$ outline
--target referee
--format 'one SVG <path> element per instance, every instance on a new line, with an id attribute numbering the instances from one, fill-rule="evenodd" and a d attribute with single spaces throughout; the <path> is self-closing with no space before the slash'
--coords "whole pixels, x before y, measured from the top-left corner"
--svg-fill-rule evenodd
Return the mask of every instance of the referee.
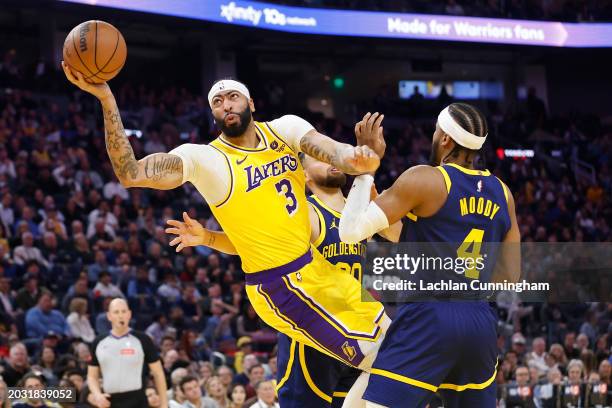
<path id="1" fill-rule="evenodd" d="M 154 378 L 155 386 L 160 397 L 160 408 L 168 408 L 166 381 L 158 353 L 152 341 L 146 334 L 130 329 L 129 324 L 131 317 L 131 312 L 125 300 L 117 297 L 109 305 L 107 317 L 111 324 L 110 334 L 97 337 L 92 346 L 92 358 L 88 367 L 87 382 L 92 394 L 92 400 L 98 408 L 116 407 L 121 408 L 142 408 L 148 406 L 145 390 L 145 363 L 147 363 Z M 102 375 L 102 386 L 104 394 L 100 388 L 100 375 Z"/>

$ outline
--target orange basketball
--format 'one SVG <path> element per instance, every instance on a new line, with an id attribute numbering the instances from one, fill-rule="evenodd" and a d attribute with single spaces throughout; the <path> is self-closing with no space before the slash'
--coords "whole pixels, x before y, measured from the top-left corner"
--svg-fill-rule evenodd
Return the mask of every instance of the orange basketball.
<path id="1" fill-rule="evenodd" d="M 74 71 L 79 71 L 88 82 L 97 83 L 103 83 L 115 77 L 123 67 L 127 56 L 127 46 L 121 33 L 111 24 L 97 20 L 93 20 L 84 22 L 73 28 L 66 38 L 63 49 L 63 58 L 66 64 Z"/>

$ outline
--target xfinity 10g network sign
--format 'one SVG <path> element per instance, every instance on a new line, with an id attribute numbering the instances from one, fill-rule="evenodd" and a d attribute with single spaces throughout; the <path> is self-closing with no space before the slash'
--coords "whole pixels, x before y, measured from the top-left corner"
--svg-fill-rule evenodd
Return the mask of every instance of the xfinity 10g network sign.
<path id="1" fill-rule="evenodd" d="M 213 22 L 305 34 L 396 38 L 450 41 L 568 47 L 612 47 L 612 24 L 570 23 L 433 15 L 324 9 L 280 6 L 254 1 L 196 0 L 62 0 L 61 1 L 101 6 L 203 20 Z"/>

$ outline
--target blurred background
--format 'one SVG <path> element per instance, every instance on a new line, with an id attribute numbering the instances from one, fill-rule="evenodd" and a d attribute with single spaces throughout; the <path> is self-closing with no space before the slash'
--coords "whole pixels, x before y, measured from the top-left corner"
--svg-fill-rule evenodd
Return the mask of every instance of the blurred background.
<path id="1" fill-rule="evenodd" d="M 197 374 L 204 391 L 222 406 L 223 396 L 210 394 L 211 376 L 222 382 L 223 395 L 242 383 L 249 398 L 255 396 L 253 385 L 263 377 L 276 377 L 275 333 L 256 317 L 246 298 L 240 260 L 202 247 L 174 253 L 163 230 L 166 219 L 179 217 L 182 208 L 211 229 L 220 229 L 205 203 L 191 184 L 172 191 L 124 189 L 116 180 L 105 151 L 101 110 L 96 100 L 68 83 L 59 67 L 64 39 L 73 26 L 90 19 L 105 20 L 120 29 L 128 44 L 128 60 L 121 73 L 110 82 L 137 157 L 171 149 L 183 143 L 206 143 L 218 136 L 205 95 L 216 78 L 233 77 L 247 84 L 256 105 L 255 120 L 270 120 L 289 113 L 305 117 L 319 131 L 343 142 L 354 143 L 353 126 L 367 111 L 384 112 L 388 151 L 375 181 L 379 190 L 387 188 L 405 168 L 427 162 L 437 113 L 452 101 L 468 101 L 487 114 L 490 131 L 483 164 L 507 183 L 514 193 L 522 241 L 551 242 L 610 241 L 612 178 L 610 168 L 612 134 L 611 36 L 608 47 L 539 46 L 472 41 L 432 40 L 349 35 L 367 27 L 343 20 L 336 36 L 270 30 L 227 18 L 198 14 L 188 18 L 107 7 L 72 2 L 4 0 L 0 8 L 0 353 L 5 384 L 13 386 L 30 370 L 42 373 L 50 384 L 75 384 L 86 401 L 85 370 L 92 338 L 111 329 L 103 314 L 111 296 L 126 296 L 134 312 L 133 327 L 147 331 L 159 347 L 172 395 L 185 372 Z M 611 303 L 528 303 L 516 299 L 496 304 L 500 317 L 498 382 L 501 407 L 609 406 L 612 402 L 610 352 L 612 334 Z M 483 24 L 507 19 L 522 20 L 522 24 L 560 22 L 582 29 L 610 27 L 612 2 L 604 0 L 363 0 L 304 0 L 256 2 L 218 2 L 214 4 L 285 10 L 297 14 L 360 10 L 414 19 L 401 13 L 480 17 Z M 32 311 L 52 307 L 63 314 L 55 327 L 42 326 Z M 72 325 L 76 316 L 87 316 L 90 328 Z M 122 9 L 138 2 L 122 1 Z M 203 3 L 201 14 L 213 8 Z"/>

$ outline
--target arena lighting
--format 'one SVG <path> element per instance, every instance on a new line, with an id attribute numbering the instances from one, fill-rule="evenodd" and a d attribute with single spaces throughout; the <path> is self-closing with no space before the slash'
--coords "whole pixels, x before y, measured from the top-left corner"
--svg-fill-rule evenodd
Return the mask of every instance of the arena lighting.
<path id="1" fill-rule="evenodd" d="M 499 148 L 495 151 L 499 159 L 509 158 L 518 159 L 523 159 L 530 158 L 534 157 L 535 153 L 533 149 L 507 149 Z"/>
<path id="2" fill-rule="evenodd" d="M 143 134 L 141 130 L 133 129 L 125 129 L 125 132 L 126 136 L 134 136 L 137 138 L 141 138 Z"/>
<path id="3" fill-rule="evenodd" d="M 257 1 L 223 0 L 57 0 L 68 2 L 174 16 L 265 29 L 306 34 L 393 38 L 486 43 L 570 47 L 612 47 L 612 23 L 569 23 L 453 16 L 361 11 L 323 9 L 281 6 Z"/>

